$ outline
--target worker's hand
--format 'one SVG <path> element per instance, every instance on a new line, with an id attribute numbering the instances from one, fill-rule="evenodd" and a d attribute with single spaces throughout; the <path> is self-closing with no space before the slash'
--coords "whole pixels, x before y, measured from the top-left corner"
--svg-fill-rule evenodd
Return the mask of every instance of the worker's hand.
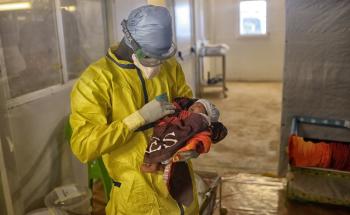
<path id="1" fill-rule="evenodd" d="M 129 129 L 134 130 L 145 124 L 151 123 L 167 115 L 172 114 L 175 112 L 175 106 L 167 101 L 166 102 L 167 99 L 162 95 L 160 95 L 160 96 L 144 105 L 141 109 L 135 112 L 129 116 L 124 119 L 123 121 L 127 126 Z"/>
<path id="2" fill-rule="evenodd" d="M 159 119 L 160 119 L 167 115 L 172 114 L 175 112 L 175 108 L 177 108 L 172 104 L 166 101 L 159 101 L 156 99 L 153 100 L 143 106 L 139 111 L 140 115 L 144 118 L 146 124 L 156 121 Z"/>

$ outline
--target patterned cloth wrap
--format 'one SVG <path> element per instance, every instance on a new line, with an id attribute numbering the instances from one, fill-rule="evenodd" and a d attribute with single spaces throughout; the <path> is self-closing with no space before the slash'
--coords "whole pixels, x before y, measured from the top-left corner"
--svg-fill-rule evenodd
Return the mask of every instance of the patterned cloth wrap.
<path id="1" fill-rule="evenodd" d="M 173 103 L 176 107 L 176 112 L 162 119 L 157 122 L 145 152 L 144 159 L 144 163 L 141 167 L 141 171 L 148 172 L 164 171 L 163 177 L 166 184 L 172 197 L 180 203 L 186 205 L 190 205 L 193 199 L 192 188 L 192 182 L 188 165 L 186 161 L 199 156 L 199 154 L 206 153 L 210 150 L 211 144 L 221 141 L 227 134 L 227 129 L 222 123 L 218 122 L 209 123 L 205 117 L 197 113 L 189 112 L 188 108 L 198 100 L 196 99 L 180 98 L 176 98 Z"/>

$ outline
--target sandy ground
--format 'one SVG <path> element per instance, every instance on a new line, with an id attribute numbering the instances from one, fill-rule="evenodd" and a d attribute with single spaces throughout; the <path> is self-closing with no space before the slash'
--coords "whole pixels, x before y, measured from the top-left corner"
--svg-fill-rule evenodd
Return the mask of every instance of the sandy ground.
<path id="1" fill-rule="evenodd" d="M 230 215 L 346 215 L 350 214 L 349 208 L 337 206 L 316 204 L 312 203 L 302 203 L 288 200 L 286 197 L 286 179 L 282 178 L 268 177 L 257 174 L 241 173 L 236 173 L 223 177 L 222 192 L 222 205 L 223 209 L 221 211 L 227 212 L 221 214 L 217 203 L 214 211 L 214 215 L 221 215 L 225 214 Z"/>
<path id="2" fill-rule="evenodd" d="M 220 143 L 213 145 L 210 152 L 193 161 L 195 168 L 204 171 L 216 171 L 222 174 L 232 172 L 250 172 L 275 174 L 277 169 L 279 144 L 280 140 L 280 129 L 281 111 L 282 87 L 282 83 L 242 83 L 230 82 L 227 84 L 228 90 L 228 98 L 222 98 L 219 91 L 211 89 L 207 90 L 203 97 L 210 99 L 219 108 L 221 113 L 220 120 L 228 129 L 229 133 L 227 137 Z"/>

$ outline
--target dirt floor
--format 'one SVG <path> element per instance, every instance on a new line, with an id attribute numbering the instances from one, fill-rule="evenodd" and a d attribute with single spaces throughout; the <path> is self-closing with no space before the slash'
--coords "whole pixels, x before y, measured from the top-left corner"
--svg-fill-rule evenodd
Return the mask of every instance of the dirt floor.
<path id="1" fill-rule="evenodd" d="M 242 171 L 247 172 L 275 174 L 277 170 L 278 156 L 278 145 L 280 138 L 281 105 L 282 95 L 282 85 L 279 83 L 240 83 L 230 82 L 227 84 L 228 90 L 228 98 L 222 98 L 221 93 L 214 89 L 207 90 L 203 97 L 210 99 L 219 108 L 221 113 L 220 120 L 230 130 L 228 135 L 222 142 L 212 146 L 210 153 L 202 156 L 194 161 L 195 168 L 205 171 L 216 171 L 223 173 Z"/>
<path id="2" fill-rule="evenodd" d="M 227 215 L 346 215 L 350 214 L 350 209 L 345 207 L 325 205 L 310 203 L 302 203 L 288 200 L 286 197 L 286 180 L 283 178 L 278 178 L 262 176 L 257 174 L 241 173 L 233 174 L 223 177 L 222 192 L 222 206 Z M 215 210 L 214 215 L 220 215 L 219 206 Z"/>

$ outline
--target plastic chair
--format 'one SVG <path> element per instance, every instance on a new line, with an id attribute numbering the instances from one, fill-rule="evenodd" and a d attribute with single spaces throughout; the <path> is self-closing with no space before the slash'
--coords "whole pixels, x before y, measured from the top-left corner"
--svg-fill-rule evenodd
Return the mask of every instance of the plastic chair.
<path id="1" fill-rule="evenodd" d="M 92 191 L 93 185 L 96 180 L 101 180 L 104 190 L 105 194 L 105 198 L 108 202 L 109 198 L 109 196 L 112 186 L 112 181 L 109 175 L 101 157 L 98 158 L 98 159 L 88 162 L 88 177 L 89 187 Z M 67 122 L 65 126 L 64 131 L 65 137 L 69 144 L 70 144 L 70 140 L 72 135 L 72 129 L 69 122 Z"/>

